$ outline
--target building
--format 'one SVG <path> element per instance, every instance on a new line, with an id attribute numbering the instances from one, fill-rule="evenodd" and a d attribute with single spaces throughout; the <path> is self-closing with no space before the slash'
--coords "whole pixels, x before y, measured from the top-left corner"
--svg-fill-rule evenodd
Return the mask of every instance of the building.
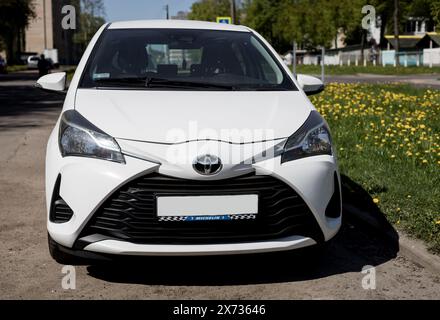
<path id="1" fill-rule="evenodd" d="M 30 21 L 25 33 L 25 51 L 39 54 L 44 52 L 47 49 L 54 49 L 53 36 L 53 30 L 52 1 L 48 0 L 34 0 L 34 9 L 36 17 Z"/>
<path id="2" fill-rule="evenodd" d="M 427 33 L 425 32 L 431 32 L 435 31 L 435 26 L 434 22 L 430 20 L 423 17 L 408 17 L 406 22 L 405 24 L 405 28 L 404 33 L 410 35 L 423 35 Z"/>
<path id="3" fill-rule="evenodd" d="M 178 11 L 176 15 L 171 17 L 172 20 L 188 20 L 188 12 L 184 11 Z"/>
<path id="4" fill-rule="evenodd" d="M 421 42 L 422 39 L 429 35 L 434 36 L 436 35 L 435 31 L 435 27 L 434 23 L 430 20 L 423 17 L 408 17 L 406 21 L 403 33 L 399 35 L 399 49 L 410 51 L 415 51 L 420 50 L 426 47 L 426 42 Z M 395 38 L 393 34 L 385 35 L 387 42 L 387 49 L 390 50 L 391 48 L 396 46 L 396 42 Z M 432 49 L 432 43 L 431 46 Z"/>
<path id="5" fill-rule="evenodd" d="M 405 23 L 405 28 L 403 34 L 399 35 L 399 63 L 407 66 L 430 65 L 440 65 L 440 33 L 435 32 L 435 27 L 433 22 L 423 17 L 409 17 Z M 387 42 L 387 50 L 382 52 L 382 64 L 387 65 L 396 65 L 395 56 L 396 39 L 394 35 L 384 35 Z"/>
<path id="6" fill-rule="evenodd" d="M 74 43 L 73 38 L 75 30 L 64 30 L 61 23 L 63 18 L 62 9 L 64 5 L 73 5 L 77 8 L 76 12 L 77 18 L 80 11 L 79 0 L 33 0 L 35 10 L 36 18 L 31 20 L 25 32 L 25 52 L 30 53 L 39 54 L 44 53 L 60 64 L 76 64 L 80 58 L 80 54 Z"/>

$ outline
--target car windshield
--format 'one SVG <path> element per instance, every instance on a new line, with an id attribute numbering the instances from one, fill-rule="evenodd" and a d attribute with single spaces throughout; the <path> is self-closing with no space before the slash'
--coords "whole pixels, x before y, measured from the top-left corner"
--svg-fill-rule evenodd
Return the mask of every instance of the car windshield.
<path id="1" fill-rule="evenodd" d="M 107 29 L 99 40 L 87 64 L 80 86 L 84 88 L 108 88 L 184 90 L 264 90 L 278 91 L 285 90 L 297 90 L 293 82 L 265 45 L 250 32 L 180 29 Z"/>

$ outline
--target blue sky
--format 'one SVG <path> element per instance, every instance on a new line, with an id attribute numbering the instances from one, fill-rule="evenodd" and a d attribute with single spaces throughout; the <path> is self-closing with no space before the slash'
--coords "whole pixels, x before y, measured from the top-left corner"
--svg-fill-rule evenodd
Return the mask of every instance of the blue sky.
<path id="1" fill-rule="evenodd" d="M 195 0 L 103 0 L 106 11 L 106 17 L 107 21 L 129 20 L 144 19 L 165 19 L 165 11 L 164 6 L 168 3 L 170 10 L 170 16 L 174 15 L 179 11 L 188 11 Z"/>

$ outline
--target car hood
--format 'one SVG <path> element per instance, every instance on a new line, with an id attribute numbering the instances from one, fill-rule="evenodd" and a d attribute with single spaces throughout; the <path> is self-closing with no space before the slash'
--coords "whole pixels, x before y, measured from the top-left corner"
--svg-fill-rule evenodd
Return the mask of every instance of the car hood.
<path id="1" fill-rule="evenodd" d="M 313 107 L 305 95 L 299 91 L 186 91 L 111 90 L 91 89 L 79 89 L 76 94 L 75 109 L 96 126 L 108 134 L 116 138 L 161 143 L 178 143 L 196 140 L 219 140 L 234 143 L 245 143 L 289 137 L 304 123 Z"/>

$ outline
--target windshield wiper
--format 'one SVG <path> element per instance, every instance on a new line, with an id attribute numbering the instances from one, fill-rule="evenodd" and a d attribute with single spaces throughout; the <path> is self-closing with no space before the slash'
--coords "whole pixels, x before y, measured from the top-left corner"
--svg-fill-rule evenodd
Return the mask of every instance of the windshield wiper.
<path id="1" fill-rule="evenodd" d="M 124 77 L 126 78 L 120 77 L 122 78 L 107 78 L 95 79 L 94 82 L 99 83 L 105 84 L 109 84 L 128 85 L 137 85 L 142 88 L 145 84 L 145 78 L 129 77 Z"/>
<path id="2" fill-rule="evenodd" d="M 207 83 L 188 81 L 168 79 L 161 78 L 147 77 L 122 77 L 118 78 L 109 78 L 95 79 L 94 81 L 97 83 L 106 84 L 110 84 L 126 86 L 131 86 L 151 88 L 197 88 L 206 89 L 229 90 L 237 90 L 234 86 L 223 84 L 217 84 Z"/>
<path id="3" fill-rule="evenodd" d="M 157 87 L 176 88 L 186 87 L 187 88 L 200 88 L 209 89 L 230 90 L 235 90 L 235 87 L 230 85 L 207 83 L 198 82 L 190 81 L 175 80 L 171 79 L 153 78 L 146 78 L 145 83 L 146 87 L 151 88 Z"/>

